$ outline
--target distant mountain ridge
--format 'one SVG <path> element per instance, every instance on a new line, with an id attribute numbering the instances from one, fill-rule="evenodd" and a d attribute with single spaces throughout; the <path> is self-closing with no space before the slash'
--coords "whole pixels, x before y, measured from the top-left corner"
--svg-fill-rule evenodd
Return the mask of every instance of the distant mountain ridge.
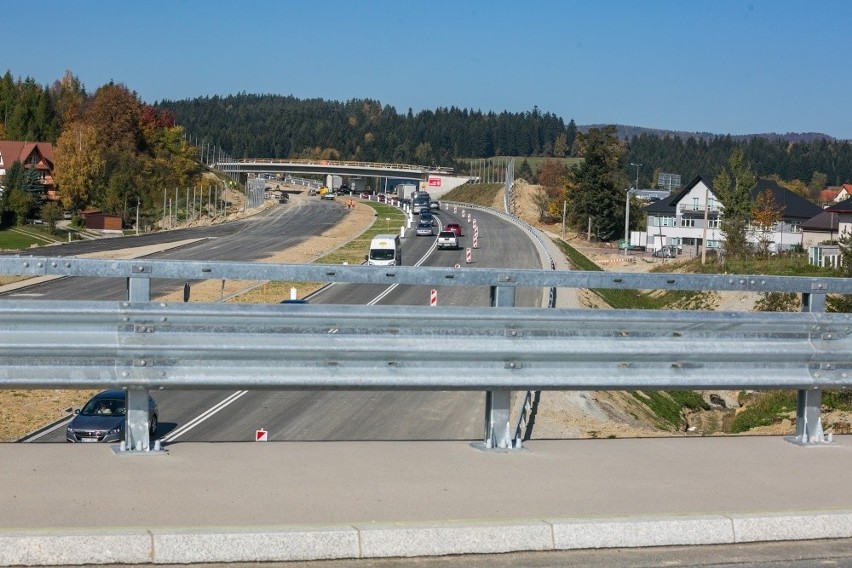
<path id="1" fill-rule="evenodd" d="M 793 143 L 814 141 L 818 140 L 837 141 L 834 137 L 821 133 L 812 132 L 802 133 L 762 133 L 739 135 L 716 134 L 708 132 L 696 132 L 676 131 L 625 125 L 591 124 L 593 125 L 577 125 L 577 130 L 584 133 L 593 128 L 600 128 L 606 126 L 616 126 L 618 137 L 627 140 L 643 134 L 650 134 L 662 137 L 669 136 L 684 139 L 690 138 L 708 140 L 729 136 L 732 140 L 745 141 L 755 138 L 761 138 L 771 140 L 782 140 Z"/>

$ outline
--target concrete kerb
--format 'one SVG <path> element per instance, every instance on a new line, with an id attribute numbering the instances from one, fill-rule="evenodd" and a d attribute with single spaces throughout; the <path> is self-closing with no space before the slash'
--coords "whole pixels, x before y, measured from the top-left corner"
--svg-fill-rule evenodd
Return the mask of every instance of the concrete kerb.
<path id="1" fill-rule="evenodd" d="M 728 544 L 852 537 L 852 511 L 816 511 L 791 513 L 619 518 L 546 519 L 471 523 L 457 522 L 251 527 L 243 529 L 219 528 L 135 528 L 88 531 L 0 531 L 0 566 L 47 566 L 97 564 L 187 564 L 267 561 L 271 562 L 435 556 L 614 548 Z"/>

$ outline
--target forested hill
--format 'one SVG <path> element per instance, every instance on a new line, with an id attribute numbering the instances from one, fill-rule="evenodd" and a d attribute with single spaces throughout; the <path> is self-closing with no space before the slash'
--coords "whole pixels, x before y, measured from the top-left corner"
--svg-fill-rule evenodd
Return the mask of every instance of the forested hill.
<path id="1" fill-rule="evenodd" d="M 560 117 L 534 109 L 524 113 L 498 113 L 459 109 L 455 107 L 401 114 L 392 107 L 373 100 L 328 101 L 321 99 L 298 99 L 292 96 L 243 94 L 223 97 L 216 96 L 177 101 L 162 101 L 154 106 L 171 111 L 192 142 L 204 140 L 217 145 L 234 158 L 258 157 L 277 158 L 293 157 L 414 163 L 425 165 L 452 166 L 457 157 L 475 158 L 502 155 L 540 156 L 570 156 L 576 132 L 573 120 L 566 125 Z"/>
<path id="2" fill-rule="evenodd" d="M 409 163 L 466 169 L 459 158 L 488 158 L 496 156 L 583 157 L 583 134 L 602 125 L 581 126 L 538 108 L 523 113 L 485 112 L 452 107 L 401 114 L 395 108 L 373 100 L 334 101 L 267 94 L 242 94 L 157 102 L 160 111 L 168 110 L 184 129 L 190 143 L 212 143 L 233 158 L 304 158 Z M 639 187 L 655 187 L 659 172 L 680 173 L 685 184 L 699 174 L 715 176 L 725 165 L 734 148 L 741 148 L 758 176 L 777 176 L 786 181 L 800 180 L 802 184 L 838 184 L 852 182 L 852 148 L 848 141 L 838 141 L 822 134 L 761 134 L 739 136 L 676 132 L 614 125 L 619 139 L 624 141 L 623 171 L 632 180 L 637 173 L 628 164 L 641 164 Z"/>

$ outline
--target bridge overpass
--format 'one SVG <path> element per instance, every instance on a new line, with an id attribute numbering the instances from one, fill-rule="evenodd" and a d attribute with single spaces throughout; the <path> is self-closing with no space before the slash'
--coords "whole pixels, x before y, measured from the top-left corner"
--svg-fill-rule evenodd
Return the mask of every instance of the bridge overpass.
<path id="1" fill-rule="evenodd" d="M 456 177 L 452 168 L 447 168 L 405 164 L 303 159 L 280 159 L 250 158 L 233 161 L 220 161 L 213 164 L 214 168 L 231 175 L 244 177 L 250 174 L 273 173 L 313 175 L 331 175 L 402 179 L 416 181 L 426 187 L 430 186 L 430 178 L 439 179 L 450 177 Z"/>

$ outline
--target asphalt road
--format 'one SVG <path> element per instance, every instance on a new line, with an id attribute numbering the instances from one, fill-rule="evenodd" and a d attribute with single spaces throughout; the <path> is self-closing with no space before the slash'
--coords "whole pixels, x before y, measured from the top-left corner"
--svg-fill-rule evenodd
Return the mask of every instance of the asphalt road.
<path id="1" fill-rule="evenodd" d="M 165 443 L 253 441 L 257 430 L 266 429 L 270 440 L 302 441 L 385 440 L 482 440 L 485 392 L 412 392 L 270 391 L 172 390 L 151 393 L 159 404 L 160 422 L 156 437 Z M 259 258 L 294 245 L 307 236 L 324 231 L 346 211 L 335 203 L 310 201 L 300 208 L 276 207 L 260 215 L 239 222 L 226 233 L 220 227 L 179 232 L 180 239 L 204 239 L 193 244 L 149 257 L 194 260 L 240 260 Z M 403 240 L 403 265 L 479 267 L 540 268 L 541 264 L 535 246 L 524 231 L 500 217 L 476 212 L 477 248 L 473 249 L 474 223 L 449 210 L 437 212 L 436 234 L 445 223 L 458 222 L 463 226 L 462 247 L 458 250 L 435 250 L 435 238 L 410 236 Z M 311 297 L 311 303 L 422 305 L 429 304 L 430 287 L 332 284 Z M 27 288 L 19 294 L 52 299 L 101 299 L 120 300 L 126 298 L 125 284 L 114 279 L 67 278 Z M 487 306 L 491 302 L 488 288 L 445 286 L 437 289 L 439 305 Z M 523 307 L 539 306 L 543 296 L 541 289 L 519 289 L 514 304 Z M 64 442 L 63 426 L 32 440 L 42 442 Z M 153 282 L 152 295 L 182 286 L 182 282 Z M 466 248 L 471 248 L 472 263 L 466 263 Z M 79 246 L 71 249 L 67 254 L 81 254 Z M 89 253 L 93 243 L 83 248 Z"/>

